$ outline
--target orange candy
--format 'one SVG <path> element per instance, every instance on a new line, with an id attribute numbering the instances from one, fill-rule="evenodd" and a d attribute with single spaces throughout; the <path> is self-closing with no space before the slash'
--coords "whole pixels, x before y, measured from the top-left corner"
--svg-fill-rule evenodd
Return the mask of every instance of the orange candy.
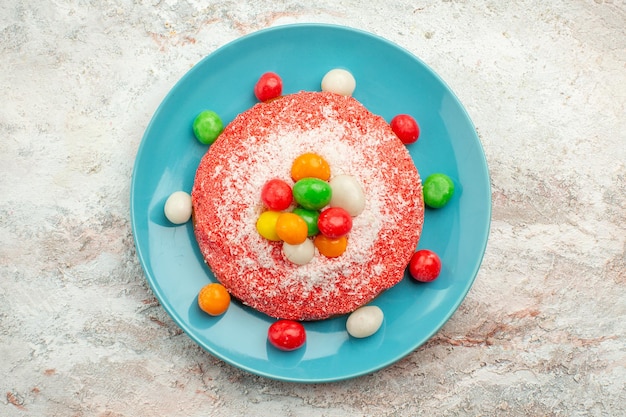
<path id="1" fill-rule="evenodd" d="M 320 155 L 313 153 L 305 153 L 296 158 L 292 164 L 291 173 L 292 179 L 296 182 L 304 178 L 318 178 L 326 182 L 330 177 L 330 167 L 327 161 Z"/>
<path id="2" fill-rule="evenodd" d="M 294 245 L 301 244 L 306 240 L 308 233 L 308 227 L 306 222 L 298 215 L 290 212 L 285 213 L 281 213 L 276 222 L 276 233 L 280 239 L 289 244 Z"/>
<path id="3" fill-rule="evenodd" d="M 345 251 L 347 247 L 347 237 L 343 236 L 335 239 L 319 234 L 314 239 L 314 244 L 315 246 L 321 254 L 329 258 L 333 258 L 342 255 Z"/>
<path id="4" fill-rule="evenodd" d="M 201 289 L 198 295 L 198 304 L 201 310 L 212 316 L 217 316 L 223 314 L 228 309 L 230 302 L 230 295 L 224 286 L 218 283 L 210 283 Z"/>

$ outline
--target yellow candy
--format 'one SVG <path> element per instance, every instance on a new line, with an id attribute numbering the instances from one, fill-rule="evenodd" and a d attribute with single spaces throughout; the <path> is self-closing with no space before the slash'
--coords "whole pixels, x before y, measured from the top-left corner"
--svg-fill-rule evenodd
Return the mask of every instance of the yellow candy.
<path id="1" fill-rule="evenodd" d="M 256 224 L 256 228 L 259 234 L 266 239 L 273 241 L 280 241 L 281 239 L 278 235 L 276 231 L 276 226 L 279 216 L 283 213 L 279 212 L 270 210 L 262 213 L 259 217 Z"/>

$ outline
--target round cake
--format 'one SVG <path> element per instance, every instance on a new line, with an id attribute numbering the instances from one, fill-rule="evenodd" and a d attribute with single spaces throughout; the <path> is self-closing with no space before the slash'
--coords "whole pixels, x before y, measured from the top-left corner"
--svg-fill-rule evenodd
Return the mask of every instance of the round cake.
<path id="1" fill-rule="evenodd" d="M 192 192 L 194 230 L 201 253 L 216 277 L 233 296 L 245 304 L 272 317 L 296 320 L 317 320 L 352 312 L 401 280 L 419 239 L 423 224 L 424 208 L 420 178 L 407 150 L 382 117 L 372 114 L 354 98 L 327 92 L 301 92 L 256 105 L 236 117 L 209 148 L 198 167 Z M 293 264 L 283 255 L 282 242 L 267 240 L 258 233 L 255 225 L 261 213 L 267 210 L 261 199 L 261 190 L 267 181 L 276 178 L 292 183 L 291 164 L 300 155 L 312 152 L 322 156 L 330 165 L 331 175 L 351 175 L 359 181 L 366 198 L 365 209 L 353 219 L 346 250 L 340 256 L 329 258 L 317 252 L 311 261 L 304 265 Z"/>

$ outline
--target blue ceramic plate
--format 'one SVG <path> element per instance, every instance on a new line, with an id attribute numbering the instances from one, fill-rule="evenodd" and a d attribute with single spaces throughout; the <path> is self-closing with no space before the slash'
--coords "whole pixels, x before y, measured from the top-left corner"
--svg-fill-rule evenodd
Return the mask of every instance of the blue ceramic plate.
<path id="1" fill-rule="evenodd" d="M 490 222 L 491 205 L 489 176 L 484 153 L 474 128 L 462 105 L 441 79 L 420 60 L 400 47 L 371 34 L 343 27 L 324 25 L 291 25 L 268 29 L 241 38 L 217 50 L 193 67 L 174 87 L 160 105 L 146 131 L 137 155 L 132 179 L 131 218 L 138 256 L 154 294 L 176 323 L 196 342 L 210 353 L 230 364 L 252 373 L 280 380 L 302 382 L 327 382 L 356 377 L 386 367 L 413 351 L 436 333 L 460 305 L 475 279 L 485 250 Z M 238 114 L 254 105 L 253 87 L 259 76 L 266 71 L 274 71 L 282 76 L 285 94 L 306 90 L 318 91 L 323 74 L 335 67 L 349 69 L 358 81 L 354 96 L 370 110 L 388 120 L 400 113 L 410 113 L 421 126 L 420 139 L 408 147 L 422 178 L 436 172 L 448 174 L 455 181 L 456 193 L 448 205 L 438 210 L 427 209 L 420 247 L 434 250 L 442 258 L 443 268 L 439 278 L 430 284 L 419 284 L 408 277 L 372 302 L 385 312 L 383 327 L 369 339 L 351 339 L 345 330 L 346 316 L 306 324 L 307 344 L 294 352 L 278 352 L 266 342 L 266 331 L 273 320 L 234 301 L 223 316 L 213 318 L 202 313 L 196 305 L 199 288 L 216 279 L 202 260 L 190 223 L 180 226 L 170 225 L 163 214 L 164 201 L 176 190 L 191 191 L 196 168 L 207 148 L 195 140 L 191 128 L 194 117 L 203 109 L 214 109 L 227 124 Z"/>

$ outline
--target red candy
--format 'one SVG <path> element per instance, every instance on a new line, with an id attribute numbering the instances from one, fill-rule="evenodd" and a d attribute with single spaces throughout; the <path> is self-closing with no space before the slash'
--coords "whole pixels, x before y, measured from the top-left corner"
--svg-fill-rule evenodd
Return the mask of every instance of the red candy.
<path id="1" fill-rule="evenodd" d="M 272 72 L 267 72 L 262 75 L 257 82 L 254 89 L 254 93 L 258 100 L 263 102 L 279 97 L 282 93 L 282 81 L 280 77 L 276 74 Z"/>
<path id="2" fill-rule="evenodd" d="M 439 256 L 430 250 L 419 250 L 413 254 L 409 264 L 409 272 L 414 279 L 420 282 L 429 282 L 435 280 L 439 275 L 442 265 Z"/>
<path id="3" fill-rule="evenodd" d="M 272 179 L 267 181 L 263 187 L 261 193 L 261 198 L 263 202 L 270 210 L 281 211 L 287 209 L 291 204 L 293 200 L 292 188 L 285 181 L 278 179 Z"/>
<path id="4" fill-rule="evenodd" d="M 340 207 L 332 207 L 326 209 L 320 213 L 318 221 L 318 228 L 322 234 L 330 238 L 335 239 L 347 235 L 352 227 L 352 218 L 346 210 Z"/>
<path id="5" fill-rule="evenodd" d="M 417 123 L 410 115 L 405 114 L 401 114 L 396 116 L 392 119 L 390 124 L 393 131 L 404 144 L 410 144 L 416 142 L 419 136 L 420 131 L 419 127 Z"/>
<path id="6" fill-rule="evenodd" d="M 306 334 L 304 326 L 300 322 L 282 319 L 275 322 L 268 328 L 268 341 L 275 347 L 284 351 L 291 351 L 300 348 L 306 342 Z"/>

